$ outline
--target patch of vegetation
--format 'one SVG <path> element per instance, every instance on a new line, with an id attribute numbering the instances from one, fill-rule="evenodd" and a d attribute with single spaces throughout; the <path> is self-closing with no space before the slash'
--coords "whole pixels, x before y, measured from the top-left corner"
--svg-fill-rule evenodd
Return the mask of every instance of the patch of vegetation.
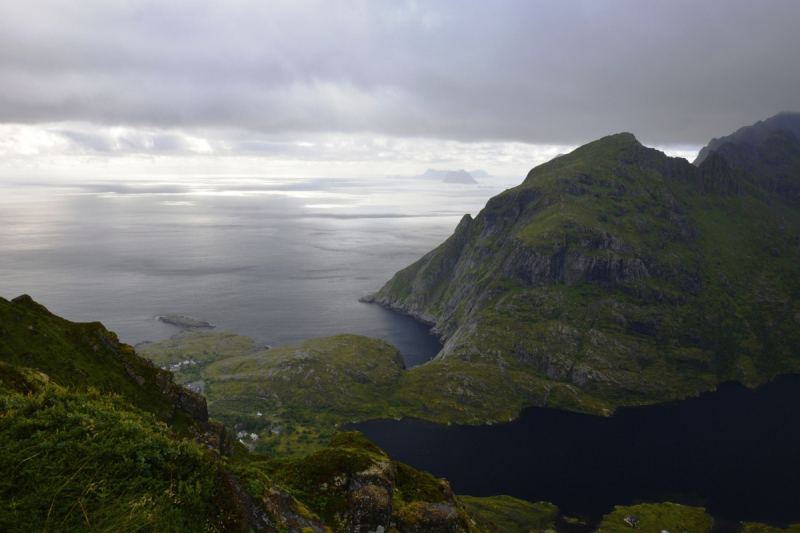
<path id="1" fill-rule="evenodd" d="M 713 519 L 701 508 L 686 506 L 670 503 L 662 503 L 660 504 L 643 504 L 631 506 L 617 506 L 614 511 L 604 517 L 597 531 L 599 533 L 629 533 L 634 530 L 644 533 L 679 532 L 704 533 L 710 531 L 713 525 Z M 628 516 L 635 517 L 638 521 L 635 529 L 625 521 Z"/>
<path id="2" fill-rule="evenodd" d="M 219 360 L 238 356 L 254 354 L 265 351 L 265 347 L 256 343 L 248 337 L 229 333 L 189 332 L 181 332 L 160 343 L 150 343 L 138 350 L 139 354 L 151 360 L 157 366 L 173 371 L 177 383 L 184 384 L 201 379 L 205 367 Z"/>
<path id="3" fill-rule="evenodd" d="M 180 382 L 203 381 L 210 414 L 227 425 L 235 436 L 257 452 L 279 456 L 302 456 L 325 447 L 339 425 L 395 413 L 390 399 L 403 373 L 404 363 L 398 350 L 386 342 L 355 335 L 340 335 L 267 350 L 247 337 L 225 333 L 184 333 L 163 342 L 147 346 L 142 352 L 157 364 L 165 364 L 181 360 L 198 362 L 176 372 Z"/>
<path id="4" fill-rule="evenodd" d="M 409 466 L 398 462 L 394 462 L 396 474 L 396 489 L 400 491 L 406 501 L 421 501 L 433 503 L 445 501 L 446 497 L 443 491 L 444 488 L 440 480 L 436 479 L 428 472 L 416 470 Z"/>
<path id="5" fill-rule="evenodd" d="M 131 406 L 125 398 L 114 394 L 103 394 L 92 388 L 77 393 L 36 378 L 31 370 L 2 365 L 3 385 L 0 389 L 0 529 L 7 532 L 48 531 L 197 531 L 217 528 L 222 531 L 242 531 L 244 526 L 239 511 L 223 486 L 222 472 L 210 457 L 193 443 L 179 440 L 151 414 Z M 11 375 L 15 376 L 13 383 L 5 380 Z M 33 379 L 24 384 L 26 374 Z"/>
<path id="6" fill-rule="evenodd" d="M 791 525 L 786 529 L 775 528 L 761 523 L 744 523 L 741 529 L 741 533 L 800 533 L 800 524 Z"/>
<path id="7" fill-rule="evenodd" d="M 555 517 L 559 514 L 559 509 L 553 504 L 546 502 L 533 503 L 508 496 L 481 497 L 461 496 L 461 499 L 469 509 L 478 513 L 494 525 L 500 533 L 527 533 L 533 530 L 555 530 Z"/>

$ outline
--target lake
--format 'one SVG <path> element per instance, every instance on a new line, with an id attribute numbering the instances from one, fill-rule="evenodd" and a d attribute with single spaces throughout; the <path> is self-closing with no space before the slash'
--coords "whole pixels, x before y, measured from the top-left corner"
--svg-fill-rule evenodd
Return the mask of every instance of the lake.
<path id="1" fill-rule="evenodd" d="M 785 376 L 755 391 L 733 383 L 721 384 L 718 391 L 673 404 L 625 409 L 607 418 L 541 408 L 526 409 L 517 421 L 489 426 L 441 426 L 413 419 L 370 421 L 353 426 L 399 461 L 448 479 L 455 493 L 482 496 L 506 494 L 530 501 L 551 501 L 566 514 L 596 518 L 613 510 L 614 505 L 667 501 L 705 507 L 714 516 L 728 521 L 728 531 L 739 521 L 757 521 L 783 526 L 800 522 L 800 375 Z"/>

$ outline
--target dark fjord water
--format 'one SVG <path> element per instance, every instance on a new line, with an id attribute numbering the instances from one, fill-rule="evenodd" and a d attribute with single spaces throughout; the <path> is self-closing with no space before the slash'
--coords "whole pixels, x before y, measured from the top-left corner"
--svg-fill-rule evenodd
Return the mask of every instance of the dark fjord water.
<path id="1" fill-rule="evenodd" d="M 423 325 L 373 305 L 359 304 L 356 298 L 377 289 L 397 271 L 447 239 L 464 212 L 475 213 L 505 186 L 483 188 L 425 183 L 381 183 L 352 180 L 207 180 L 197 182 L 95 182 L 76 185 L 0 183 L 0 295 L 9 298 L 25 292 L 55 313 L 73 321 L 99 320 L 129 343 L 165 339 L 179 330 L 156 320 L 157 315 L 176 313 L 203 318 L 223 330 L 247 335 L 265 344 L 277 345 L 346 332 L 386 339 L 401 350 L 409 366 L 424 363 L 441 347 Z M 568 513 L 598 516 L 618 504 L 665 500 L 705 505 L 719 517 L 780 523 L 800 522 L 800 377 L 787 377 L 756 392 L 728 384 L 715 393 L 674 405 L 627 410 L 609 419 L 539 409 L 527 410 L 519 421 L 488 427 L 439 427 L 417 421 L 378 421 L 357 426 L 399 460 L 449 479 L 458 493 L 479 495 L 510 494 L 524 499 L 553 501 Z"/>
<path id="2" fill-rule="evenodd" d="M 397 460 L 448 479 L 456 493 L 483 496 L 506 494 L 530 501 L 550 500 L 566 513 L 596 517 L 613 510 L 613 506 L 646 501 L 666 501 L 706 507 L 711 514 L 731 522 L 756 521 L 783 525 L 800 522 L 800 376 L 785 376 L 755 392 L 737 384 L 723 384 L 718 391 L 673 404 L 622 410 L 610 419 L 545 409 L 528 409 L 514 422 L 490 426 L 440 426 L 416 420 L 374 421 L 354 425 Z"/>

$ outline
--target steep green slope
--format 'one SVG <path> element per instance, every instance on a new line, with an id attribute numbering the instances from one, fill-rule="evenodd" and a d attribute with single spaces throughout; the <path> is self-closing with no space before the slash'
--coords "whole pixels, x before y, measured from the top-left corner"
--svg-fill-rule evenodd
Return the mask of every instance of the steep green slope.
<path id="1" fill-rule="evenodd" d="M 26 294 L 10 301 L 0 298 L 0 362 L 10 365 L 37 369 L 58 385 L 77 391 L 95 389 L 105 394 L 117 394 L 137 408 L 152 414 L 171 425 L 174 432 L 185 437 L 195 437 L 217 450 L 229 450 L 230 440 L 222 425 L 209 420 L 205 397 L 174 384 L 172 373 L 156 367 L 148 360 L 137 355 L 131 346 L 119 342 L 115 333 L 108 331 L 100 322 L 74 323 L 52 314 L 43 306 L 35 302 Z"/>
<path id="2" fill-rule="evenodd" d="M 760 184 L 760 177 L 713 152 L 699 168 L 640 145 L 630 133 L 603 138 L 533 169 L 522 184 L 491 199 L 475 220 L 466 215 L 451 238 L 414 264 L 396 274 L 379 292 L 365 299 L 430 322 L 446 342 L 437 359 L 408 373 L 401 397 L 409 403 L 417 401 L 423 418 L 456 421 L 509 419 L 525 406 L 544 405 L 595 413 L 609 413 L 618 406 L 650 403 L 685 397 L 714 388 L 720 381 L 735 379 L 754 386 L 782 372 L 800 371 L 800 210 Z M 781 172 L 786 183 L 800 182 L 800 174 L 789 157 Z M 791 154 L 800 154 L 796 137 L 783 147 Z"/>
<path id="3" fill-rule="evenodd" d="M 121 396 L 92 390 L 74 391 L 57 385 L 40 371 L 0 363 L 0 530 L 10 532 L 140 531 L 157 532 L 196 531 L 294 533 L 339 533 L 362 530 L 439 531 L 453 533 L 490 533 L 494 530 L 477 513 L 469 511 L 444 481 L 394 461 L 359 433 L 337 433 L 326 448 L 304 458 L 277 459 L 249 454 L 242 448 L 233 459 L 216 455 L 189 440 L 180 439 L 153 415 L 134 407 Z"/>
<path id="4" fill-rule="evenodd" d="M 93 387 L 103 392 L 118 393 L 140 409 L 159 415 L 163 412 L 172 412 L 172 404 L 167 397 L 163 397 L 156 383 L 158 370 L 134 354 L 133 348 L 120 342 L 115 334 L 105 329 L 99 322 L 85 323 L 73 323 L 54 315 L 27 295 L 23 295 L 10 301 L 0 298 L 0 360 L 9 364 L 37 368 L 46 374 L 57 383 L 66 387 L 80 388 Z"/>

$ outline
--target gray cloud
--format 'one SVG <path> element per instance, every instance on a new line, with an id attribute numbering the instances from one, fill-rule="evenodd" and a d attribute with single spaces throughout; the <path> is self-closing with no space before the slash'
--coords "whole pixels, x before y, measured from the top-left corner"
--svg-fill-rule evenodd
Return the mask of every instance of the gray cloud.
<path id="1" fill-rule="evenodd" d="M 467 141 L 511 141 L 574 144 L 619 131 L 633 131 L 642 141 L 657 144 L 701 144 L 782 110 L 800 110 L 800 31 L 800 4 L 794 0 L 644 1 L 624 0 L 547 2 L 458 0 L 434 2 L 242 1 L 112 2 L 105 0 L 70 3 L 34 1 L 2 3 L 0 13 L 0 121 L 28 123 L 71 121 L 158 128 L 237 128 L 273 135 L 314 132 L 373 133 L 392 136 L 418 136 Z M 152 139 L 153 150 L 180 150 L 182 139 L 165 136 Z M 81 137 L 64 132 L 73 141 L 96 150 L 111 149 L 102 138 Z M 274 151 L 282 148 L 268 143 L 243 145 L 248 151 Z"/>

